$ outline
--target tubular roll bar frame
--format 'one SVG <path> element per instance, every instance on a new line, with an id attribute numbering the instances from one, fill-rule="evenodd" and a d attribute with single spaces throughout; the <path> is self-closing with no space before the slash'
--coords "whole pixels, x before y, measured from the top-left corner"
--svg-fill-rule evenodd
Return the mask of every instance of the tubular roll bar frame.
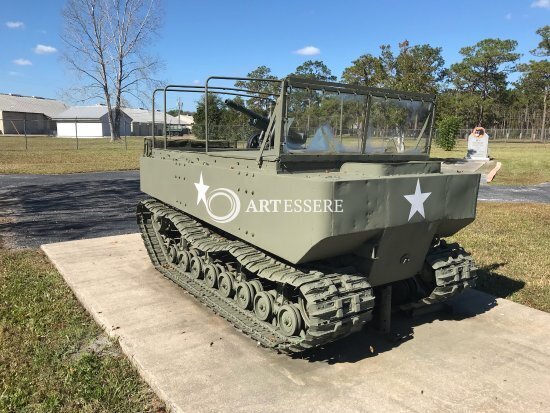
<path id="1" fill-rule="evenodd" d="M 429 133 L 426 146 L 428 152 L 431 147 L 436 101 L 436 96 L 432 94 L 399 91 L 355 85 L 322 81 L 311 79 L 305 79 L 291 76 L 284 79 L 268 79 L 243 77 L 209 76 L 206 81 L 204 86 L 194 85 L 183 85 L 171 84 L 164 87 L 155 89 L 152 96 L 152 147 L 156 148 L 155 123 L 155 97 L 157 92 L 163 91 L 164 120 L 163 125 L 164 149 L 167 149 L 167 92 L 172 91 L 179 92 L 204 93 L 205 105 L 205 151 L 208 155 L 208 96 L 209 92 L 244 97 L 266 99 L 273 97 L 278 98 L 282 95 L 286 95 L 286 88 L 298 88 L 308 90 L 314 89 L 326 92 L 355 94 L 368 96 L 368 107 L 372 96 L 403 100 L 419 100 L 423 102 L 431 103 L 429 127 Z M 258 92 L 243 88 L 219 86 L 209 86 L 209 83 L 214 80 L 254 81 L 274 83 L 281 85 L 281 93 Z M 363 135 L 361 155 L 365 155 L 366 136 Z M 265 145 L 262 144 L 259 156 L 259 162 L 261 162 L 262 153 Z M 370 111 L 370 107 L 367 111 L 367 117 Z"/>
<path id="2" fill-rule="evenodd" d="M 152 147 L 156 148 L 155 117 L 156 110 L 155 109 L 156 94 L 159 92 L 163 92 L 163 109 L 164 114 L 163 129 L 164 149 L 167 149 L 167 92 L 172 91 L 178 92 L 199 93 L 205 93 L 205 118 L 206 140 L 206 152 L 208 152 L 207 113 L 207 101 L 206 97 L 208 92 L 208 86 L 170 84 L 165 86 L 164 88 L 158 88 L 153 91 L 152 98 Z M 278 94 L 272 93 L 250 91 L 250 90 L 242 88 L 224 87 L 209 87 L 214 92 L 222 93 L 227 95 L 254 98 L 258 98 L 258 95 L 265 96 L 261 98 L 266 100 L 269 96 L 278 97 Z M 264 79 L 244 78 L 228 78 L 226 79 L 245 80 L 262 80 Z"/>

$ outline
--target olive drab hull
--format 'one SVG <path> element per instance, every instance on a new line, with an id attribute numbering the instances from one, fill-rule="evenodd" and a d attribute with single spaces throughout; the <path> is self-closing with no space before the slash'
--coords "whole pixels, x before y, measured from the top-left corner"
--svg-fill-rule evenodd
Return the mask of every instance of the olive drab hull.
<path id="1" fill-rule="evenodd" d="M 225 157 L 211 166 L 201 165 L 208 160 L 204 155 L 194 153 L 195 163 L 187 153 L 171 153 L 172 159 L 167 161 L 165 152 L 161 150 L 141 161 L 141 191 L 198 219 L 293 264 L 301 264 L 347 254 L 365 254 L 365 249 L 378 249 L 378 259 L 372 261 L 373 265 L 369 275 L 371 284 L 378 285 L 411 277 L 420 271 L 434 236 L 445 237 L 452 235 L 474 220 L 475 214 L 479 175 L 469 174 L 414 173 L 390 176 L 370 176 L 359 171 L 346 172 L 346 163 L 341 168 L 345 172 L 278 174 L 272 171 L 255 170 L 251 173 L 246 161 Z M 202 180 L 207 187 L 206 198 L 213 191 L 221 188 L 230 190 L 237 196 L 240 207 L 239 213 L 229 222 L 218 222 L 209 213 L 206 203 L 201 200 L 197 203 L 198 192 L 196 186 Z M 423 204 L 425 217 L 418 212 L 408 219 L 413 205 L 404 197 L 415 193 L 417 182 L 422 192 L 430 194 Z M 227 197 L 211 198 L 210 210 L 215 210 L 218 202 L 220 210 L 227 207 Z M 410 258 L 404 264 L 400 260 L 405 254 Z"/>
<path id="2" fill-rule="evenodd" d="M 444 240 L 475 220 L 480 174 L 442 173 L 440 162 L 428 159 L 435 106 L 435 96 L 294 78 L 280 80 L 270 80 L 276 87 L 264 94 L 270 98 L 270 116 L 259 114 L 235 100 L 224 100 L 228 109 L 249 117 L 255 134 L 246 139 L 246 150 L 229 149 L 227 141 L 209 141 L 208 101 L 204 109 L 206 122 L 203 129 L 204 139 L 184 143 L 154 137 L 146 139 L 140 166 L 140 189 L 151 198 L 138 204 L 137 220 L 148 252 L 156 268 L 259 344 L 285 351 L 301 351 L 321 346 L 358 331 L 372 321 L 387 332 L 392 309 L 411 310 L 439 303 L 476 284 L 476 268 L 470 255 L 457 244 L 449 244 Z M 229 78 L 209 78 L 203 91 L 257 99 L 266 97 L 245 89 L 209 86 L 209 81 Z M 163 89 L 193 92 L 197 86 L 175 86 Z"/>

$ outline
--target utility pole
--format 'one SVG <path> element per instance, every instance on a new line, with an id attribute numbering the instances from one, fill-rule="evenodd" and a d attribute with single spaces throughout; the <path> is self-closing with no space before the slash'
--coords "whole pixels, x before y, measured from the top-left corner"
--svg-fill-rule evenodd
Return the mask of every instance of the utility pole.
<path id="1" fill-rule="evenodd" d="M 182 109 L 182 104 L 181 99 L 182 98 L 178 97 L 178 124 L 179 126 L 181 121 L 180 121 Z"/>

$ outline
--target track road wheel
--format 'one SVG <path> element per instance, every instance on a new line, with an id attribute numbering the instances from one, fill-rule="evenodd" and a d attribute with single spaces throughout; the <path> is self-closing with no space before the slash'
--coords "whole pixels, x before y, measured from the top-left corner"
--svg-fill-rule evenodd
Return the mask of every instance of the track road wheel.
<path id="1" fill-rule="evenodd" d="M 231 273 L 227 272 L 222 272 L 218 278 L 218 282 L 219 290 L 223 297 L 228 298 L 232 297 L 235 293 L 235 278 Z"/>
<path id="2" fill-rule="evenodd" d="M 199 279 L 203 278 L 203 274 L 202 269 L 204 265 L 204 264 L 201 258 L 197 256 L 193 256 L 191 259 L 190 264 L 190 270 L 191 274 L 195 279 Z"/>
<path id="3" fill-rule="evenodd" d="M 278 324 L 281 331 L 284 335 L 289 336 L 294 336 L 298 335 L 302 327 L 302 319 L 299 311 L 293 304 L 287 304 L 282 306 L 279 310 L 278 315 Z"/>
<path id="4" fill-rule="evenodd" d="M 203 271 L 204 275 L 204 280 L 206 285 L 211 288 L 217 288 L 218 286 L 218 278 L 219 270 L 217 266 L 213 264 L 209 264 L 205 266 Z"/>
<path id="5" fill-rule="evenodd" d="M 171 263 L 176 264 L 178 263 L 179 257 L 179 253 L 177 249 L 176 244 L 173 242 L 172 241 L 169 245 L 168 250 L 168 257 Z"/>
<path id="6" fill-rule="evenodd" d="M 263 291 L 263 287 L 260 281 L 256 279 L 249 281 L 249 283 L 253 289 L 254 295 L 262 291 Z"/>
<path id="7" fill-rule="evenodd" d="M 236 287 L 236 297 L 237 305 L 244 310 L 248 310 L 252 308 L 253 301 L 254 291 L 251 285 L 247 282 L 239 282 Z"/>
<path id="8" fill-rule="evenodd" d="M 273 315 L 274 303 L 274 299 L 272 295 L 264 291 L 263 291 L 256 294 L 254 298 L 254 311 L 258 319 L 268 322 L 272 319 Z"/>
<path id="9" fill-rule="evenodd" d="M 189 271 L 190 267 L 190 262 L 192 257 L 190 253 L 186 250 L 181 252 L 181 255 L 179 265 L 182 271 L 186 272 Z"/>

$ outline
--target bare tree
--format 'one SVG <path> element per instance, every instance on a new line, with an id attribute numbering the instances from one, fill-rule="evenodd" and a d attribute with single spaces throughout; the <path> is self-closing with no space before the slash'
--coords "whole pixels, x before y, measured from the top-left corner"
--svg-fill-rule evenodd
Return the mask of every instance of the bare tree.
<path id="1" fill-rule="evenodd" d="M 65 44 L 63 58 L 78 75 L 81 85 L 76 89 L 84 100 L 99 98 L 105 101 L 107 107 L 112 141 L 120 138 L 121 109 L 125 96 L 130 95 L 143 102 L 145 89 L 150 90 L 153 82 L 152 76 L 159 68 L 160 64 L 159 60 L 146 54 L 146 49 L 156 35 L 160 22 L 160 0 L 68 0 L 63 12 L 65 25 L 62 37 Z"/>

